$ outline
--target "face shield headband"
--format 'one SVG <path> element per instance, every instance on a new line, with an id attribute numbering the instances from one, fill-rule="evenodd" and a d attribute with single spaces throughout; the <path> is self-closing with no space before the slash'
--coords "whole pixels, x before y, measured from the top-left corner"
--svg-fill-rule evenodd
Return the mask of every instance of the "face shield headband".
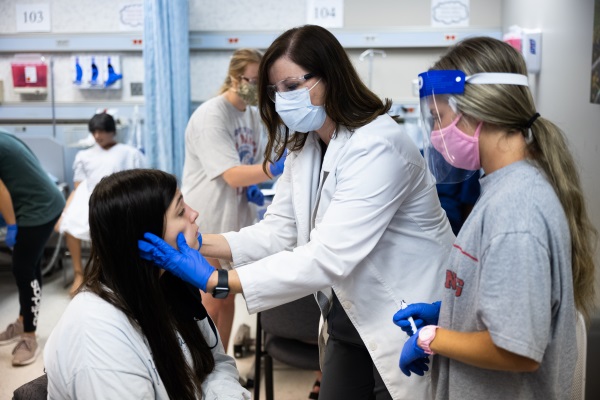
<path id="1" fill-rule="evenodd" d="M 468 121 L 462 117 L 457 107 L 457 96 L 464 95 L 465 84 L 504 84 L 528 86 L 528 79 L 526 75 L 507 73 L 480 73 L 468 76 L 460 70 L 430 70 L 419 75 L 419 84 L 420 106 L 424 132 L 424 156 L 431 171 L 436 178 L 437 183 L 456 183 L 466 180 L 479 169 L 479 159 L 478 138 L 482 123 L 472 128 L 476 135 L 470 136 L 463 132 L 460 127 L 468 126 Z"/>

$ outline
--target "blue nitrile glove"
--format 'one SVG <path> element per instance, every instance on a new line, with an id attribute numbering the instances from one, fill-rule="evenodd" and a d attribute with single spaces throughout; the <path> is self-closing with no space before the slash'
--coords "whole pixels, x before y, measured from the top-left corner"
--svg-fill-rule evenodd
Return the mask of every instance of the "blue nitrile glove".
<path id="1" fill-rule="evenodd" d="M 257 185 L 252 185 L 247 187 L 246 196 L 248 201 L 254 203 L 259 206 L 263 206 L 264 204 L 264 196 L 262 192 L 258 187 Z"/>
<path id="2" fill-rule="evenodd" d="M 419 328 L 416 334 L 410 337 L 405 343 L 401 353 L 399 365 L 401 370 L 406 376 L 410 376 L 411 372 L 421 376 L 430 368 L 426 365 L 430 362 L 428 356 L 417 344 L 418 334 L 422 328 Z"/>
<path id="3" fill-rule="evenodd" d="M 441 305 L 441 301 L 430 304 L 426 303 L 416 303 L 408 305 L 405 309 L 401 309 L 394 315 L 393 319 L 394 323 L 410 336 L 414 335 L 413 334 L 410 322 L 408 320 L 409 316 L 413 318 L 415 325 L 418 329 L 426 325 L 438 325 L 439 314 Z"/>
<path id="4" fill-rule="evenodd" d="M 13 248 L 14 247 L 16 243 L 16 239 L 18 228 L 16 224 L 8 224 L 7 227 L 6 237 L 5 240 L 6 244 L 9 248 Z"/>
<path id="5" fill-rule="evenodd" d="M 282 154 L 281 158 L 274 163 L 269 165 L 270 172 L 273 177 L 277 176 L 283 173 L 284 169 L 284 164 L 288 153 L 288 149 L 285 149 L 283 154 Z"/>
<path id="6" fill-rule="evenodd" d="M 138 246 L 141 257 L 145 259 L 153 262 L 162 268 L 170 272 L 174 275 L 206 292 L 206 287 L 209 277 L 216 269 L 201 255 L 198 250 L 192 249 L 187 245 L 183 233 L 179 233 L 177 237 L 177 243 L 180 250 L 175 249 L 161 238 L 151 233 L 144 233 L 144 240 L 138 240 Z"/>

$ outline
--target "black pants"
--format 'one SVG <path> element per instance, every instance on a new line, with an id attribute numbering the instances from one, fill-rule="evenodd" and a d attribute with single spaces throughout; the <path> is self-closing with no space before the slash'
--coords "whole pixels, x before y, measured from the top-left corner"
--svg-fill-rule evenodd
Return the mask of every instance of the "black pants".
<path id="1" fill-rule="evenodd" d="M 41 262 L 45 245 L 53 230 L 53 228 L 59 216 L 56 216 L 53 220 L 43 225 L 32 227 L 23 227 L 19 226 L 16 239 L 16 243 L 13 250 L 12 261 L 13 274 L 15 277 L 19 293 L 20 310 L 19 315 L 23 315 L 24 329 L 25 332 L 33 332 L 36 330 L 41 297 L 42 278 L 41 275 Z"/>
<path id="2" fill-rule="evenodd" d="M 384 384 L 375 366 L 367 349 L 363 346 L 335 339 L 330 337 L 327 343 L 323 368 L 323 375 L 319 393 L 319 400 L 337 400 L 341 399 L 354 400 L 369 399 L 384 400 L 391 400 L 392 398 Z"/>

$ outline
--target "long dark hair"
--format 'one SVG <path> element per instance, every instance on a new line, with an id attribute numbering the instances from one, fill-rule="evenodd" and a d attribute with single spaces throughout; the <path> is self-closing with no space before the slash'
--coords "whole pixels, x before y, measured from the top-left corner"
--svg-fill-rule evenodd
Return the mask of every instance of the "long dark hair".
<path id="1" fill-rule="evenodd" d="M 119 172 L 103 178 L 95 188 L 90 199 L 89 216 L 90 234 L 92 243 L 90 259 L 86 268 L 84 282 L 80 290 L 90 290 L 126 314 L 134 326 L 139 327 L 149 344 L 155 365 L 170 398 L 179 399 L 196 399 L 201 390 L 201 384 L 214 367 L 214 358 L 196 322 L 192 319 L 183 317 L 173 311 L 176 298 L 173 293 L 164 293 L 159 282 L 160 269 L 139 256 L 137 243 L 147 231 L 162 237 L 165 229 L 165 214 L 176 193 L 177 182 L 174 176 L 158 170 L 137 169 Z M 188 365 L 179 343 L 177 331 L 189 348 L 193 362 L 193 368 Z"/>
<path id="2" fill-rule="evenodd" d="M 319 26 L 307 25 L 287 30 L 272 43 L 263 56 L 259 70 L 259 105 L 261 117 L 268 130 L 268 139 L 263 166 L 266 172 L 267 163 L 272 161 L 273 154 L 279 159 L 288 145 L 291 151 L 300 150 L 308 137 L 302 133 L 290 137 L 289 130 L 283 123 L 275 109 L 275 105 L 267 96 L 267 85 L 269 85 L 269 70 L 278 59 L 285 56 L 295 63 L 321 79 L 325 86 L 325 94 L 324 107 L 328 116 L 332 119 L 336 126 L 336 131 L 341 124 L 352 131 L 369 123 L 389 110 L 391 106 L 391 100 L 387 99 L 383 102 L 379 97 L 366 87 L 358 75 L 343 47 L 331 32 Z"/>
<path id="3" fill-rule="evenodd" d="M 531 127 L 531 140 L 527 145 L 528 156 L 535 161 L 545 173 L 559 198 L 567 218 L 570 230 L 571 240 L 572 270 L 575 301 L 577 307 L 588 319 L 594 307 L 595 294 L 594 287 L 594 255 L 597 242 L 597 232 L 589 219 L 577 166 L 568 147 L 566 137 L 559 127 L 544 117 L 538 117 Z M 458 110 L 467 116 L 504 129 L 507 135 L 521 135 L 528 136 L 528 123 L 537 110 L 528 87 L 515 85 L 486 85 L 465 85 L 464 95 L 456 97 Z M 480 37 L 465 40 L 452 47 L 439 61 L 434 64 L 433 69 L 458 69 L 469 75 L 482 72 L 503 72 L 527 75 L 526 65 L 521 55 L 508 44 L 496 39 Z"/>

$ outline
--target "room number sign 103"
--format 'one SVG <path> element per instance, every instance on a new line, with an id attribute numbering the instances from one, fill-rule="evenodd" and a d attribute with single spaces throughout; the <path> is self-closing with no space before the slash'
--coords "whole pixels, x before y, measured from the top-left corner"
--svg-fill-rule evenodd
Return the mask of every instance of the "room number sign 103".
<path id="1" fill-rule="evenodd" d="M 16 22 L 17 32 L 51 32 L 50 13 L 49 4 L 16 4 Z"/>

